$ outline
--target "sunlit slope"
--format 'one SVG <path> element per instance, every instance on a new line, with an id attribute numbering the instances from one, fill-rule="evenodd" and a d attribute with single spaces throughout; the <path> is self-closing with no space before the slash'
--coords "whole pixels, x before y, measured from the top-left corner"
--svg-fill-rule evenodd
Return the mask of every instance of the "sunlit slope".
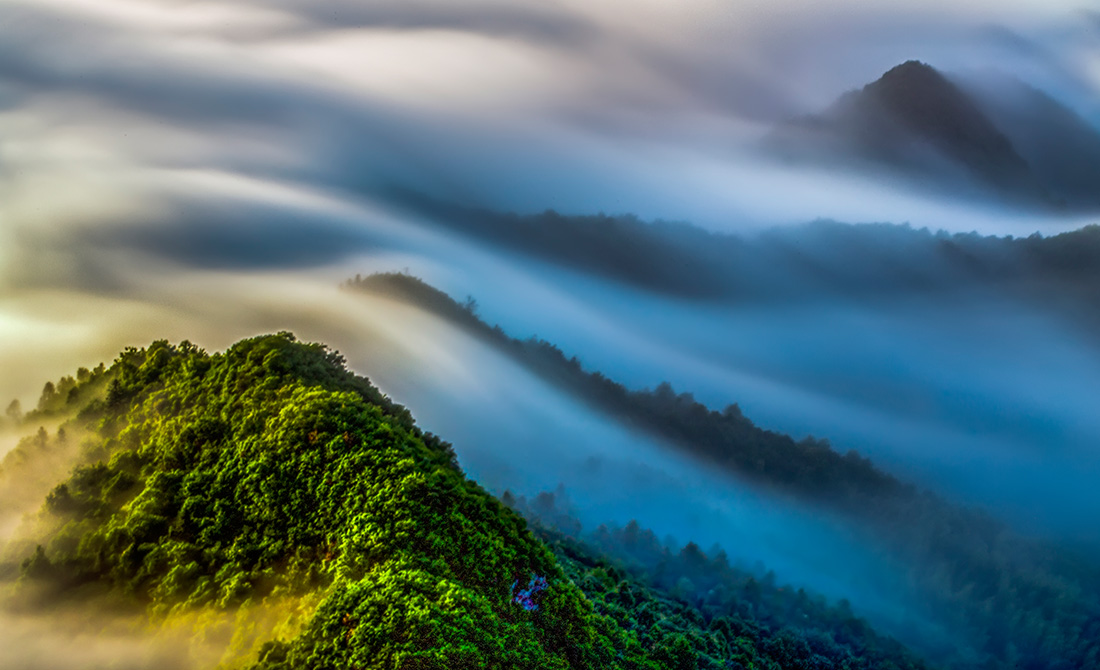
<path id="1" fill-rule="evenodd" d="M 525 531 L 523 521 L 461 475 L 446 444 L 417 430 L 406 410 L 387 401 L 369 382 L 346 371 L 338 355 L 280 334 L 246 341 L 212 357 L 190 346 L 162 343 L 124 353 L 108 372 L 112 377 L 107 394 L 78 411 L 90 425 L 83 465 L 48 495 L 38 549 L 23 564 L 24 582 L 40 582 L 60 598 L 92 583 L 123 591 L 158 613 L 181 608 L 231 608 L 254 600 L 325 590 L 326 597 L 299 639 L 265 647 L 262 667 L 487 667 L 533 663 L 540 667 L 615 667 L 611 656 L 637 657 L 641 652 L 624 633 L 593 613 L 581 594 L 562 575 L 550 553 Z M 535 572 L 551 580 L 536 613 L 526 613 L 511 602 L 510 584 Z"/>
<path id="2" fill-rule="evenodd" d="M 288 635 L 259 635 L 244 663 L 263 668 L 661 668 L 775 667 L 787 656 L 809 659 L 818 653 L 803 641 L 792 652 L 790 632 L 772 645 L 772 634 L 733 625 L 716 632 L 694 617 L 666 626 L 630 609 L 649 601 L 628 602 L 611 616 L 597 610 L 520 517 L 463 475 L 448 444 L 416 427 L 408 411 L 390 401 L 366 379 L 349 372 L 338 354 L 285 333 L 242 341 L 223 353 L 210 355 L 188 343 L 157 342 L 144 349 L 127 349 L 110 367 L 83 374 L 22 419 L 23 425 L 62 420 L 61 427 L 25 440 L 4 460 L 0 486 L 13 492 L 33 469 L 39 479 L 52 467 L 61 473 L 38 513 L 28 517 L 4 548 L 6 607 L 16 614 L 129 603 L 145 611 L 153 623 L 174 621 L 197 612 L 271 611 L 291 602 L 315 607 Z M 865 642 L 822 650 L 850 659 L 851 667 L 881 667 Z M 906 654 L 882 667 L 918 667 Z M 630 587 L 620 579 L 613 593 Z"/>

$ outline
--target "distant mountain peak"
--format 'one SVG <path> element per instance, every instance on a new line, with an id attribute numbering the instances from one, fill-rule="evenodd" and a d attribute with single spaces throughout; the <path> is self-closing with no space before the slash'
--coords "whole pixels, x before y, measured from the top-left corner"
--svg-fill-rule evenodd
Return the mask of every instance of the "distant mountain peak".
<path id="1" fill-rule="evenodd" d="M 935 182 L 956 186 L 960 176 L 966 176 L 976 184 L 1013 199 L 1044 200 L 1028 164 L 1019 154 L 1007 136 L 1003 134 L 968 94 L 933 66 L 918 60 L 909 60 L 888 70 L 878 79 L 860 89 L 847 92 L 821 114 L 787 124 L 778 131 L 780 151 L 789 156 L 806 155 L 829 161 L 857 159 L 917 177 L 924 184 Z"/>
<path id="2" fill-rule="evenodd" d="M 914 59 L 910 59 L 892 68 L 885 73 L 881 78 L 887 78 L 897 76 L 926 75 L 943 76 L 934 67 L 922 61 Z"/>
<path id="3" fill-rule="evenodd" d="M 979 110 L 966 98 L 965 94 L 933 67 L 920 61 L 910 60 L 889 70 L 878 79 L 863 88 L 863 95 L 873 95 L 878 101 L 887 105 L 894 111 L 910 118 L 916 112 L 929 112 L 933 110 L 943 112 L 962 113 L 970 115 Z"/>
<path id="4" fill-rule="evenodd" d="M 1007 139 L 963 91 L 933 67 L 919 61 L 911 60 L 893 68 L 876 81 L 864 87 L 861 98 L 864 105 L 879 105 L 899 124 L 952 158 L 967 165 L 988 179 L 997 182 L 1014 173 L 1027 170 L 1026 165 Z"/>

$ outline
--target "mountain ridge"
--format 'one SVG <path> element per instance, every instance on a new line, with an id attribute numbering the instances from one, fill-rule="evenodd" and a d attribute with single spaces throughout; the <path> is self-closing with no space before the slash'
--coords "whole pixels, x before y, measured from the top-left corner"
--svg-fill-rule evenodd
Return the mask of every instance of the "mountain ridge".
<path id="1" fill-rule="evenodd" d="M 746 234 L 712 231 L 685 222 L 645 221 L 633 215 L 566 215 L 550 210 L 536 214 L 516 214 L 450 204 L 406 191 L 392 194 L 393 203 L 425 217 L 440 228 L 580 272 L 660 295 L 701 302 L 737 304 L 805 304 L 817 301 L 851 302 L 877 306 L 902 298 L 930 298 L 938 301 L 978 294 L 1024 302 L 1086 331 L 1091 338 L 1100 328 L 1100 225 L 1091 224 L 1075 230 L 1050 235 L 1004 236 L 949 232 L 889 223 L 846 224 L 828 220 Z"/>

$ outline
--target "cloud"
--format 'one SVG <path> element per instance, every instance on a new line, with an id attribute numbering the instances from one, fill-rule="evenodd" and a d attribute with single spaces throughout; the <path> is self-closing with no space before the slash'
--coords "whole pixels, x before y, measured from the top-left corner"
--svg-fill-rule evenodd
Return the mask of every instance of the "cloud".
<path id="1" fill-rule="evenodd" d="M 183 166 L 362 192 L 395 183 L 449 199 L 468 200 L 499 209 L 634 212 L 648 218 L 690 219 L 715 228 L 801 221 L 821 216 L 928 223 L 935 217 L 960 228 L 977 225 L 974 214 L 856 179 L 821 190 L 822 176 L 765 167 L 743 148 L 775 119 L 819 107 L 845 89 L 866 81 L 904 57 L 941 54 L 942 65 L 992 61 L 1004 49 L 975 41 L 964 26 L 1001 19 L 1006 31 L 1033 45 L 1058 31 L 1030 29 L 1020 16 L 1042 15 L 1049 24 L 1059 13 L 1022 4 L 954 13 L 933 7 L 917 11 L 886 7 L 860 12 L 787 4 L 788 12 L 750 4 L 733 11 L 721 3 L 698 0 L 674 12 L 652 4 L 481 2 L 458 9 L 449 3 L 212 2 L 196 5 L 161 2 L 53 0 L 40 3 L 11 2 L 0 10 L 0 87 L 6 106 L 0 125 L 14 129 L 20 116 L 32 115 L 40 125 L 4 143 L 28 148 L 3 155 L 3 170 L 22 179 L 64 165 L 64 174 L 48 178 L 81 180 L 102 175 L 104 157 L 123 174 Z M 60 137 L 70 146 L 96 146 L 97 157 L 60 155 L 52 165 L 40 148 Z M 1049 60 L 1068 47 L 1047 38 L 1042 58 Z M 993 227 L 999 217 L 989 214 L 979 224 Z M 21 212 L 4 226 L 22 226 Z M 796 189 L 806 198 L 783 197 Z"/>
<path id="2" fill-rule="evenodd" d="M 314 212 L 289 212 L 277 207 L 256 207 L 244 212 L 229 208 L 221 210 L 214 204 L 187 203 L 175 208 L 168 207 L 157 225 L 135 228 L 104 225 L 89 229 L 84 233 L 82 242 L 93 247 L 108 248 L 121 253 L 145 253 L 189 267 L 200 269 L 233 269 L 252 270 L 289 269 L 321 265 L 337 261 L 347 256 L 369 251 L 375 243 L 370 231 L 344 221 L 325 219 Z"/>
<path id="3" fill-rule="evenodd" d="M 553 3 L 469 2 L 461 5 L 445 2 L 434 2 L 372 3 L 367 5 L 349 0 L 335 0 L 322 5 L 298 0 L 280 0 L 276 2 L 251 3 L 258 6 L 277 7 L 299 19 L 303 27 L 315 30 L 343 30 L 362 27 L 399 31 L 451 31 L 542 42 L 558 46 L 584 47 L 598 37 L 593 25 L 581 17 L 564 12 Z"/>

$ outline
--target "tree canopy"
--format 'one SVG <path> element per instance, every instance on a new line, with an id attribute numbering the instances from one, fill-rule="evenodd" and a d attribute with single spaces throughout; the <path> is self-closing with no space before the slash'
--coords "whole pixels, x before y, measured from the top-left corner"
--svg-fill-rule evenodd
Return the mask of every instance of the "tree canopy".
<path id="1" fill-rule="evenodd" d="M 45 493 L 36 526 L 3 549 L 4 575 L 16 581 L 15 594 L 41 603 L 78 601 L 90 593 L 108 592 L 145 608 L 154 619 L 195 610 L 229 611 L 272 598 L 300 598 L 319 603 L 296 633 L 264 642 L 251 661 L 256 668 L 574 668 L 667 669 L 737 667 L 738 659 L 772 659 L 791 638 L 715 636 L 695 614 L 674 625 L 639 625 L 603 604 L 606 598 L 577 586 L 578 572 L 529 531 L 523 518 L 462 474 L 449 444 L 417 428 L 408 411 L 346 368 L 340 354 L 282 333 L 242 341 L 223 353 L 208 354 L 190 343 L 159 342 L 123 351 L 110 367 L 77 376 L 64 402 L 51 393 L 29 417 L 62 419 L 61 429 L 29 438 L 4 463 L 0 484 L 4 488 L 64 443 L 78 442 L 61 464 L 72 468 Z M 849 667 L 912 667 L 861 663 Z"/>

